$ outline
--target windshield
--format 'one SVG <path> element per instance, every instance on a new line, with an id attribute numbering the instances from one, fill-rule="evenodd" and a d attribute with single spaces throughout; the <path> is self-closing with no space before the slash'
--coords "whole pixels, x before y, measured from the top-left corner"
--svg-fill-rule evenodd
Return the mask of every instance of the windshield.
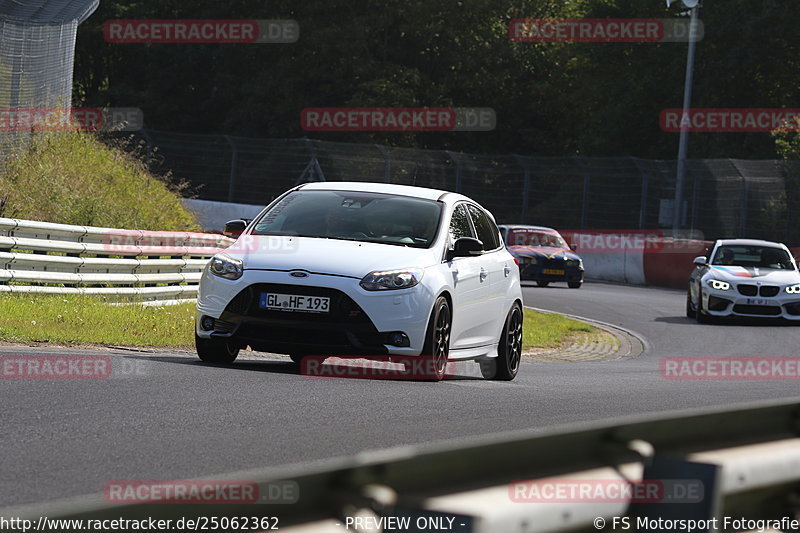
<path id="1" fill-rule="evenodd" d="M 429 248 L 438 230 L 442 204 L 434 201 L 402 196 L 372 193 L 345 191 L 307 191 L 299 190 L 286 195 L 258 220 L 253 231 L 253 235 L 283 235 L 359 241 L 422 248 Z"/>
<path id="2" fill-rule="evenodd" d="M 507 245 L 512 246 L 536 246 L 562 248 L 568 248 L 567 244 L 561 236 L 557 233 L 553 233 L 536 230 L 515 229 L 508 232 Z"/>
<path id="3" fill-rule="evenodd" d="M 731 266 L 754 267 L 784 270 L 790 270 L 794 269 L 791 259 L 788 253 L 781 248 L 762 246 L 722 246 L 717 249 L 711 264 L 722 266 L 726 265 Z"/>

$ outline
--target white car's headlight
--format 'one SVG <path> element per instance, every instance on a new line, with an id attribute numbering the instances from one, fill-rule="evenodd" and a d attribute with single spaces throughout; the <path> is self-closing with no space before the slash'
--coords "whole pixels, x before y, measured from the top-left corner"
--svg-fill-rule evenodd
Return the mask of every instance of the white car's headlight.
<path id="1" fill-rule="evenodd" d="M 422 278 L 423 273 L 422 269 L 411 268 L 407 269 L 381 271 L 374 271 L 366 275 L 360 282 L 361 287 L 369 291 L 392 290 L 411 288 L 418 284 Z"/>
<path id="2" fill-rule="evenodd" d="M 786 292 L 790 294 L 800 294 L 800 284 L 794 284 L 796 285 L 788 286 L 785 288 Z"/>
<path id="3" fill-rule="evenodd" d="M 210 269 L 211 273 L 217 276 L 233 280 L 239 279 L 243 274 L 243 264 L 241 260 L 233 258 L 225 254 L 220 254 L 213 256 L 210 262 Z"/>
<path id="4" fill-rule="evenodd" d="M 708 281 L 708 285 L 712 288 L 716 290 L 726 291 L 730 289 L 731 286 L 729 282 L 718 280 L 712 279 Z"/>

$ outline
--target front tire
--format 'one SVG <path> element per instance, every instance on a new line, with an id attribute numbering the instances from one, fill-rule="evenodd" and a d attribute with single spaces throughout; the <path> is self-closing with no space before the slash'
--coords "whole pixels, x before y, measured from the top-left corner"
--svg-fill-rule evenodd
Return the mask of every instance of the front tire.
<path id="1" fill-rule="evenodd" d="M 195 341 L 196 351 L 199 357 L 203 362 L 215 364 L 231 364 L 237 357 L 240 349 L 224 339 L 211 338 L 207 339 L 199 337 L 195 332 Z"/>
<path id="2" fill-rule="evenodd" d="M 698 288 L 698 300 L 695 306 L 695 318 L 698 323 L 702 324 L 706 324 L 710 322 L 711 318 L 702 311 L 702 289 Z"/>
<path id="3" fill-rule="evenodd" d="M 439 381 L 443 379 L 449 355 L 449 345 L 452 322 L 452 317 L 449 304 L 445 297 L 440 296 L 436 301 L 430 318 L 425 342 L 421 356 L 425 358 L 423 369 L 423 379 L 434 381 Z"/>
<path id="4" fill-rule="evenodd" d="M 538 281 L 536 282 L 539 287 L 546 287 L 548 286 L 550 282 L 548 281 Z"/>
<path id="5" fill-rule="evenodd" d="M 568 282 L 568 287 L 573 289 L 577 289 L 581 287 L 582 283 L 583 282 Z"/>
<path id="6" fill-rule="evenodd" d="M 523 313 L 519 304 L 515 302 L 507 316 L 500 341 L 498 345 L 498 358 L 480 361 L 480 367 L 483 377 L 490 380 L 511 381 L 516 377 L 521 362 L 523 327 Z"/>

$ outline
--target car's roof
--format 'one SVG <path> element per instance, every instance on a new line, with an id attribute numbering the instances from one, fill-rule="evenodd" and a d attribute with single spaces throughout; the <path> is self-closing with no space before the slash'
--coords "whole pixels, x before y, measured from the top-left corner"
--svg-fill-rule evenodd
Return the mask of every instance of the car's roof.
<path id="1" fill-rule="evenodd" d="M 506 228 L 511 230 L 520 229 L 541 231 L 548 232 L 557 233 L 557 231 L 553 228 L 541 226 L 526 225 L 503 224 L 498 227 Z"/>
<path id="2" fill-rule="evenodd" d="M 390 194 L 420 198 L 432 200 L 439 200 L 451 202 L 457 201 L 461 199 L 465 200 L 474 201 L 460 194 L 448 191 L 404 185 L 400 185 L 384 183 L 364 182 L 313 182 L 304 184 L 300 187 L 305 190 L 326 190 L 349 191 L 357 191 Z"/>
<path id="3" fill-rule="evenodd" d="M 721 239 L 717 241 L 717 245 L 730 245 L 737 246 L 735 245 L 748 246 L 763 246 L 770 247 L 787 248 L 784 244 L 776 242 L 763 240 L 753 239 Z"/>

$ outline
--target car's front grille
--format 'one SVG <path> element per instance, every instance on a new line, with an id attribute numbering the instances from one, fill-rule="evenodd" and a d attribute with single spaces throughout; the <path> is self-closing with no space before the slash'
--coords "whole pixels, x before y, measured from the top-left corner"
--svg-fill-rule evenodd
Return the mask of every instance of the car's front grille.
<path id="1" fill-rule="evenodd" d="M 359 353 L 386 354 L 387 333 L 380 333 L 367 315 L 355 301 L 342 291 L 330 288 L 298 285 L 259 283 L 251 285 L 244 289 L 231 300 L 221 318 L 236 325 L 233 335 L 240 343 L 249 345 L 256 351 L 274 351 L 278 353 L 339 354 L 352 354 Z M 260 308 L 261 293 L 324 297 L 329 298 L 329 312 L 319 313 L 286 311 Z"/>
<path id="2" fill-rule="evenodd" d="M 272 318 L 287 322 L 322 323 L 338 322 L 345 321 L 349 323 L 370 323 L 369 319 L 359 305 L 343 292 L 336 289 L 301 285 L 273 284 L 252 284 L 239 293 L 229 304 L 226 310 L 231 313 L 248 317 L 263 318 Z M 290 312 L 278 310 L 264 309 L 259 307 L 261 293 L 272 293 L 309 296 L 326 297 L 330 299 L 330 310 L 324 313 Z"/>
<path id="3" fill-rule="evenodd" d="M 779 287 L 775 286 L 760 286 L 760 295 L 764 297 L 772 297 L 777 295 L 780 289 Z"/>
<path id="4" fill-rule="evenodd" d="M 781 308 L 777 306 L 766 306 L 750 305 L 738 304 L 733 307 L 733 311 L 737 313 L 754 315 L 773 316 L 777 316 L 781 314 Z"/>
<path id="5" fill-rule="evenodd" d="M 739 293 L 745 296 L 756 296 L 758 292 L 758 287 L 755 285 L 741 284 L 743 285 L 738 285 L 738 289 Z"/>

